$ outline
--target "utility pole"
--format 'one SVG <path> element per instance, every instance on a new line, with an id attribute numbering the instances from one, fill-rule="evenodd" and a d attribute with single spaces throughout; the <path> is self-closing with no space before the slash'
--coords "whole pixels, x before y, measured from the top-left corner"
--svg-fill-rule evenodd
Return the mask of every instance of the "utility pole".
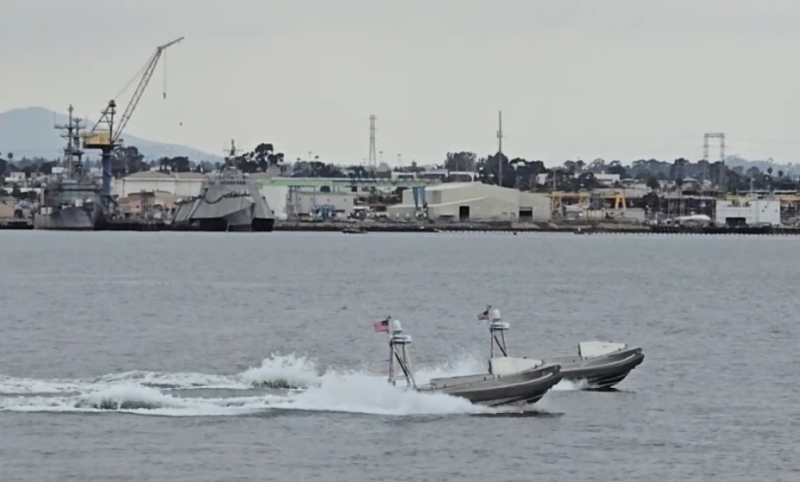
<path id="1" fill-rule="evenodd" d="M 502 181 L 503 177 L 502 150 L 502 141 L 503 137 L 502 126 L 502 110 L 498 114 L 499 128 L 497 132 L 498 146 L 498 160 L 499 182 L 499 186 L 502 187 L 503 185 Z"/>
<path id="2" fill-rule="evenodd" d="M 369 149 L 368 166 L 368 170 L 375 171 L 377 166 L 376 145 L 376 137 L 375 133 L 376 129 L 376 116 L 371 114 L 370 119 L 370 140 Z"/>

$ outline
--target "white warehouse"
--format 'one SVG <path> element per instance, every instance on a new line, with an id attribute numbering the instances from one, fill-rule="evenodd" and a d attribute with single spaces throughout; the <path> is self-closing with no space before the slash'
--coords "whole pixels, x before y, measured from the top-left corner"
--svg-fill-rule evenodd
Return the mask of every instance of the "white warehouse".
<path id="1" fill-rule="evenodd" d="M 191 172 L 173 173 L 167 173 L 156 171 L 141 171 L 114 181 L 114 193 L 121 198 L 127 197 L 131 194 L 143 192 L 165 192 L 180 197 L 190 197 L 199 195 L 202 184 L 208 177 L 204 174 Z"/>
<path id="2" fill-rule="evenodd" d="M 775 226 L 781 224 L 781 220 L 780 216 L 781 208 L 779 200 L 747 199 L 728 201 L 719 200 L 716 205 L 715 222 L 718 225 L 724 225 L 730 223 L 739 223 L 743 222 L 749 225 L 767 224 Z"/>
<path id="3" fill-rule="evenodd" d="M 401 204 L 387 207 L 389 217 L 413 217 L 417 207 L 422 208 L 423 203 L 427 202 L 429 218 L 437 220 L 512 221 L 546 221 L 551 219 L 551 207 L 549 195 L 542 193 L 531 193 L 478 182 L 462 182 L 458 183 L 445 183 L 419 189 L 417 203 L 415 203 L 414 188 L 403 191 L 403 198 Z"/>
<path id="4" fill-rule="evenodd" d="M 333 208 L 336 214 L 346 217 L 353 213 L 356 203 L 357 193 L 339 191 L 327 192 L 305 189 L 289 189 L 285 203 L 287 210 L 300 215 L 309 214 L 313 214 L 318 207 L 325 206 L 329 206 Z"/>

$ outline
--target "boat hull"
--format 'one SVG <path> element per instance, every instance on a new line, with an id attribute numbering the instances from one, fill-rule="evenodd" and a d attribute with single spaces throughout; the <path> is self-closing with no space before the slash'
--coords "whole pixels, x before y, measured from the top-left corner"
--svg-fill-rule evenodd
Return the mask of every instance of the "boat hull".
<path id="1" fill-rule="evenodd" d="M 34 229 L 49 230 L 60 230 L 89 231 L 101 229 L 105 220 L 105 216 L 101 208 L 95 204 L 92 208 L 80 207 L 67 207 L 51 213 L 44 214 L 36 213 L 33 221 Z"/>
<path id="2" fill-rule="evenodd" d="M 223 218 L 212 219 L 179 224 L 174 225 L 174 230 L 181 231 L 227 232 L 273 232 L 275 219 L 254 219 L 251 224 L 230 224 Z"/>
<path id="3" fill-rule="evenodd" d="M 611 389 L 626 378 L 630 372 L 643 362 L 644 358 L 641 348 L 629 348 L 604 355 L 593 357 L 559 357 L 549 358 L 549 362 L 561 364 L 562 379 L 577 383 L 586 382 L 585 390 L 596 390 L 601 391 Z"/>
<path id="4" fill-rule="evenodd" d="M 173 221 L 174 228 L 178 230 L 187 230 L 221 232 L 273 232 L 275 218 L 269 214 L 268 206 L 263 199 L 258 200 L 248 196 L 233 196 L 220 199 L 212 203 L 203 198 L 196 198 L 189 202 L 181 204 L 176 211 Z"/>
<path id="5" fill-rule="evenodd" d="M 467 399 L 472 403 L 489 406 L 498 406 L 536 403 L 554 386 L 563 378 L 558 364 L 549 364 L 544 366 L 512 374 L 499 376 L 490 374 L 472 375 L 431 380 L 431 385 L 419 389 L 423 392 L 442 393 Z"/>
<path id="6" fill-rule="evenodd" d="M 249 220 L 238 219 L 238 216 L 227 216 L 222 218 L 198 219 L 192 223 L 194 228 L 199 231 L 220 232 L 272 232 L 274 224 L 274 219 L 264 219 L 256 218 Z"/>

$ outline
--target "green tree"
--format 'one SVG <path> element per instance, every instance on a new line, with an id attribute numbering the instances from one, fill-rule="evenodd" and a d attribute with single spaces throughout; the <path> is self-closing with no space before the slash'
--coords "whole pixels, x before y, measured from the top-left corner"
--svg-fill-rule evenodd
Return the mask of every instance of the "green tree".
<path id="1" fill-rule="evenodd" d="M 444 168 L 450 171 L 467 172 L 475 172 L 477 164 L 477 155 L 472 152 L 466 152 L 465 151 L 454 153 L 448 152 L 444 164 Z"/>
<path id="2" fill-rule="evenodd" d="M 114 153 L 114 158 L 112 161 L 112 174 L 125 174 L 127 175 L 142 171 L 145 171 L 149 169 L 149 165 L 144 161 L 144 156 L 141 154 L 136 146 L 124 146 L 116 149 Z"/>

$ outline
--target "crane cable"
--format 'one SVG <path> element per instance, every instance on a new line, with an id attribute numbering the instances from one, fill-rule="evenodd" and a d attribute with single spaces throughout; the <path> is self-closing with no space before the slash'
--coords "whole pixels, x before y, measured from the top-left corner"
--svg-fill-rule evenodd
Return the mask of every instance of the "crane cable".
<path id="1" fill-rule="evenodd" d="M 142 78 L 148 67 L 153 61 L 156 54 L 155 54 L 148 59 L 148 60 L 140 69 L 117 94 L 113 99 L 117 99 L 121 97 L 124 92 L 130 87 L 133 82 Z M 167 51 L 165 50 L 161 53 L 164 57 L 163 84 L 163 90 L 162 95 L 165 100 L 167 96 Z"/>
<path id="2" fill-rule="evenodd" d="M 165 49 L 163 52 L 164 57 L 163 80 L 163 99 L 165 99 L 166 101 L 167 91 L 167 52 Z"/>
<path id="3" fill-rule="evenodd" d="M 142 67 L 129 81 L 121 91 L 117 93 L 118 94 L 112 98 L 117 99 L 121 97 L 124 92 L 130 87 L 133 82 L 142 78 L 149 65 L 152 62 L 153 58 L 152 56 L 148 60 Z"/>

